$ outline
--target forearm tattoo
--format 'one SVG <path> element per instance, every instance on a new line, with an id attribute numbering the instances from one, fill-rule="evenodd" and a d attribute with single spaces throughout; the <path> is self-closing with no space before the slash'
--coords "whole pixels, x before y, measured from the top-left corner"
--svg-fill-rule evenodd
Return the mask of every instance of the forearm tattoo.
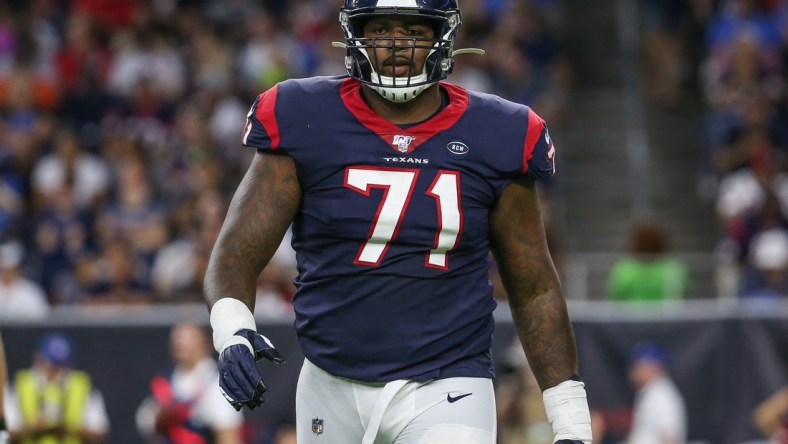
<path id="1" fill-rule="evenodd" d="M 494 255 L 497 261 L 517 331 L 532 370 L 542 390 L 559 384 L 578 372 L 575 340 L 558 277 L 547 247 L 536 195 L 533 182 L 513 183 L 504 191 L 491 217 L 491 229 Z"/>

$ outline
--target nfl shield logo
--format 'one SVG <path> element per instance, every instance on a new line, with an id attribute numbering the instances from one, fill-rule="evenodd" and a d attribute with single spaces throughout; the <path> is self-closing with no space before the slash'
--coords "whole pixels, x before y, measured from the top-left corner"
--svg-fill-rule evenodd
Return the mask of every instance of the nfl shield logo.
<path id="1" fill-rule="evenodd" d="M 313 418 L 312 421 L 312 431 L 316 436 L 322 434 L 323 432 L 323 420 L 318 418 Z"/>

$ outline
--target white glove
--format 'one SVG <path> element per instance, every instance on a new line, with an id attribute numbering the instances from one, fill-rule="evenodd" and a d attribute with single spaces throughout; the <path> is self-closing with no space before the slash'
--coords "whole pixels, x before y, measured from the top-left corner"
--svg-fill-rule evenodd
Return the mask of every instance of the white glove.
<path id="1" fill-rule="evenodd" d="M 0 444 L 9 444 L 10 442 L 10 436 L 8 432 L 9 431 L 3 430 L 1 431 L 0 432 Z"/>

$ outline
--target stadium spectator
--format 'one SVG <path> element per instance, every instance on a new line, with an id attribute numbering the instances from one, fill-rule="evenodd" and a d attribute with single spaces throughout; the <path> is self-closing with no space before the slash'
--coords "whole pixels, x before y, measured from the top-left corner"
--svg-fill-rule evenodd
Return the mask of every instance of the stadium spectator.
<path id="1" fill-rule="evenodd" d="M 786 52 L 788 36 L 785 32 L 786 1 L 727 0 L 722 2 L 706 2 L 705 43 L 700 77 L 706 107 L 707 161 L 713 178 L 706 182 L 717 184 L 709 189 L 716 192 L 717 210 L 723 235 L 718 247 L 718 293 L 728 295 L 751 294 L 754 276 L 762 274 L 752 265 L 751 243 L 761 231 L 776 228 L 786 229 L 788 198 L 785 175 L 785 160 L 788 137 L 786 81 Z"/>
<path id="2" fill-rule="evenodd" d="M 172 368 L 159 375 L 154 376 L 150 384 L 150 393 L 138 408 L 136 418 L 138 429 L 151 443 L 164 441 L 173 444 L 185 444 L 203 442 L 212 442 L 218 444 L 240 444 L 243 415 L 235 411 L 223 398 L 216 383 L 218 376 L 216 364 L 211 355 L 211 350 L 206 333 L 201 326 L 193 324 L 178 324 L 172 328 L 170 335 L 170 351 L 173 364 Z"/>
<path id="3" fill-rule="evenodd" d="M 202 104 L 188 102 L 176 109 L 170 135 L 163 150 L 156 154 L 157 162 L 149 167 L 153 173 L 155 182 L 161 184 L 161 196 L 164 200 L 177 202 L 195 196 L 209 189 L 220 189 L 223 179 L 222 166 L 231 162 L 224 162 L 214 148 L 216 141 L 211 135 L 208 114 L 200 110 Z M 240 125 L 236 125 L 236 136 L 241 130 Z"/>
<path id="4" fill-rule="evenodd" d="M 784 159 L 773 149 L 758 162 L 753 162 L 749 167 L 740 169 L 723 177 L 720 183 L 717 204 L 717 212 L 723 231 L 723 239 L 719 242 L 720 264 L 731 264 L 726 267 L 720 266 L 721 272 L 727 274 L 733 288 L 726 293 L 741 295 L 750 291 L 759 279 L 760 272 L 754 262 L 752 241 L 762 232 L 773 229 L 785 231 L 788 227 L 788 179 L 783 169 Z"/>
<path id="5" fill-rule="evenodd" d="M 14 60 L 10 64 L 8 72 L 0 75 L 0 103 L 7 105 L 22 97 L 37 109 L 51 111 L 57 107 L 61 98 L 56 83 L 51 75 L 41 72 L 36 65 L 37 42 L 30 33 L 18 32 L 17 35 Z"/>
<path id="6" fill-rule="evenodd" d="M 641 0 L 638 5 L 642 8 L 641 19 L 642 41 L 641 45 L 643 85 L 645 99 L 651 103 L 663 105 L 677 105 L 683 97 L 683 89 L 692 70 L 690 65 L 693 61 L 691 57 L 691 35 L 693 30 L 694 18 L 692 2 L 680 0 Z"/>
<path id="7" fill-rule="evenodd" d="M 519 338 L 514 337 L 510 346 L 505 349 L 502 359 L 503 364 L 497 379 L 495 393 L 496 394 L 499 443 L 504 444 L 553 444 L 553 439 L 549 422 L 546 415 L 540 389 L 520 344 Z M 591 408 L 591 424 L 594 441 L 600 443 L 604 442 L 605 432 L 605 422 L 602 413 Z"/>
<path id="8" fill-rule="evenodd" d="M 100 82 L 100 84 L 104 84 L 113 60 L 113 54 L 106 44 L 104 36 L 105 30 L 101 30 L 95 18 L 79 13 L 72 13 L 67 15 L 67 21 L 65 27 L 62 44 L 55 56 L 55 61 L 58 83 L 64 93 L 71 93 L 80 87 L 82 76 L 88 73 Z"/>
<path id="9" fill-rule="evenodd" d="M 48 113 L 35 103 L 34 84 L 26 75 L 17 75 L 10 79 L 6 87 L 4 99 L 0 105 L 0 157 L 0 166 L 13 168 L 20 174 L 24 175 L 28 174 L 34 163 L 42 153 L 44 145 L 51 135 L 55 120 Z"/>
<path id="10" fill-rule="evenodd" d="M 5 238 L 19 234 L 26 222 L 27 215 L 26 210 L 25 200 L 27 189 L 23 175 L 9 166 L 0 166 L 0 237 Z M 0 149 L 0 164 L 3 164 L 2 155 Z"/>
<path id="11" fill-rule="evenodd" d="M 61 304 L 77 302 L 79 298 L 68 293 L 67 289 L 73 280 L 73 273 L 76 263 L 92 249 L 92 212 L 88 209 L 80 208 L 77 203 L 72 181 L 67 179 L 58 189 L 54 190 L 33 219 L 32 243 L 37 256 L 39 269 L 38 278 L 53 304 Z"/>
<path id="12" fill-rule="evenodd" d="M 758 233 L 751 242 L 750 259 L 745 275 L 744 284 L 741 295 L 746 298 L 788 298 L 788 234 L 783 227 L 767 229 Z"/>
<path id="13" fill-rule="evenodd" d="M 652 221 L 644 221 L 635 223 L 631 231 L 630 244 L 630 254 L 618 260 L 613 266 L 608 277 L 607 297 L 612 300 L 627 301 L 655 301 L 684 298 L 688 284 L 688 272 L 685 264 L 668 254 L 668 236 L 666 230 L 660 223 Z"/>
<path id="14" fill-rule="evenodd" d="M 667 353 L 662 346 L 651 342 L 641 342 L 634 347 L 631 353 L 628 373 L 630 382 L 636 391 L 633 412 L 632 426 L 627 440 L 627 444 L 685 444 L 687 437 L 687 420 L 684 402 L 681 394 L 667 371 L 668 358 Z"/>
<path id="15" fill-rule="evenodd" d="M 111 183 L 110 170 L 105 160 L 100 157 L 86 151 L 81 145 L 75 133 L 69 127 L 63 127 L 53 135 L 54 151 L 39 158 L 34 165 L 31 178 L 32 188 L 35 198 L 35 208 L 39 211 L 43 208 L 56 206 L 59 199 L 68 198 L 62 194 L 65 187 L 73 194 L 73 198 L 78 209 L 96 209 L 106 199 Z"/>
<path id="16" fill-rule="evenodd" d="M 93 384 L 89 375 L 85 372 L 74 368 L 73 342 L 68 337 L 60 333 L 50 333 L 42 336 L 35 353 L 32 368 L 22 370 L 16 373 L 13 381 L 12 390 L 6 400 L 6 411 L 8 426 L 12 439 L 22 442 L 64 442 L 83 443 L 102 442 L 106 438 L 109 428 L 109 421 L 101 393 Z"/>
<path id="17" fill-rule="evenodd" d="M 744 32 L 750 33 L 757 41 L 759 45 L 771 51 L 779 50 L 782 38 L 776 14 L 771 10 L 777 2 L 770 2 L 759 0 L 725 0 L 720 2 L 716 12 L 708 24 L 706 31 L 707 43 L 710 53 L 714 54 L 718 51 L 724 53 L 728 51 L 732 42 Z"/>
<path id="18" fill-rule="evenodd" d="M 136 259 L 135 252 L 130 243 L 124 238 L 114 238 L 103 243 L 97 255 L 90 256 L 83 258 L 78 266 L 82 269 L 80 296 L 80 302 L 84 304 L 131 304 L 148 303 L 152 301 L 152 297 L 149 279 L 149 273 L 144 262 Z"/>
<path id="19" fill-rule="evenodd" d="M 50 310 L 49 303 L 42 287 L 37 283 L 25 277 L 22 270 L 23 258 L 25 253 L 23 245 L 17 241 L 8 241 L 0 245 L 0 322 L 39 320 L 43 319 L 48 315 Z"/>
<path id="20" fill-rule="evenodd" d="M 151 274 L 156 300 L 163 302 L 196 302 L 202 300 L 202 282 L 209 254 L 218 234 L 223 216 L 226 211 L 225 202 L 220 192 L 214 189 L 208 189 L 183 204 L 172 221 L 173 240 L 159 249 L 153 263 Z"/>
<path id="21" fill-rule="evenodd" d="M 112 29 L 123 28 L 131 25 L 136 14 L 141 11 L 143 2 L 139 0 L 75 0 L 70 2 L 70 6 L 72 15 L 78 14 L 87 16 L 108 29 Z"/>
<path id="22" fill-rule="evenodd" d="M 749 99 L 744 109 L 741 121 L 727 131 L 719 147 L 713 152 L 711 161 L 717 174 L 724 176 L 741 169 L 746 169 L 780 155 L 779 127 L 776 122 L 775 103 L 762 94 L 756 94 Z"/>
<path id="23" fill-rule="evenodd" d="M 724 48 L 720 48 L 721 55 L 713 52 L 708 60 L 709 65 L 706 69 L 706 92 L 709 104 L 720 114 L 720 118 L 727 118 L 734 125 L 740 124 L 746 109 L 753 97 L 762 94 L 770 100 L 779 100 L 782 86 L 779 53 L 766 53 L 753 34 L 739 31 Z"/>
<path id="24" fill-rule="evenodd" d="M 554 438 L 550 424 L 545 412 L 541 392 L 520 345 L 519 339 L 515 338 L 512 345 L 505 352 L 504 361 L 506 365 L 501 371 L 501 375 L 497 378 L 496 391 L 499 442 L 506 444 L 552 444 Z M 598 435 L 594 434 L 596 440 Z"/>
<path id="25" fill-rule="evenodd" d="M 112 164 L 117 182 L 114 195 L 114 201 L 98 212 L 97 227 L 100 245 L 119 239 L 128 242 L 134 254 L 141 263 L 149 265 L 158 249 L 166 242 L 167 236 L 166 217 L 165 210 L 150 179 L 148 170 L 142 156 L 127 155 Z"/>
<path id="26" fill-rule="evenodd" d="M 287 78 L 290 73 L 298 73 L 299 69 L 294 64 L 298 62 L 300 53 L 293 35 L 280 25 L 275 17 L 266 12 L 261 11 L 246 20 L 249 34 L 244 45 L 237 56 L 243 85 L 249 91 L 264 90 Z"/>
<path id="27" fill-rule="evenodd" d="M 488 68 L 492 78 L 494 91 L 516 102 L 528 104 L 538 111 L 546 121 L 562 121 L 569 81 L 569 66 L 560 51 L 558 42 L 552 34 L 556 28 L 548 28 L 550 8 L 527 2 L 504 2 L 495 24 L 483 45 L 489 50 L 488 64 L 495 65 L 495 69 Z"/>
<path id="28" fill-rule="evenodd" d="M 138 87 L 143 83 L 150 87 L 153 94 L 168 102 L 172 101 L 181 96 L 186 87 L 187 80 L 185 63 L 182 56 L 166 33 L 151 27 L 143 27 L 135 32 L 129 31 L 116 32 L 114 42 L 115 46 L 115 58 L 109 69 L 107 81 L 107 87 L 109 91 L 125 98 L 130 98 L 138 91 Z"/>

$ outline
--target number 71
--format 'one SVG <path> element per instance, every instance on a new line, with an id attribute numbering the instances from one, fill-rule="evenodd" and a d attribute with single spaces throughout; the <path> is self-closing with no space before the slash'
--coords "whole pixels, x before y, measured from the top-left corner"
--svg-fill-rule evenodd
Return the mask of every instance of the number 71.
<path id="1" fill-rule="evenodd" d="M 353 263 L 378 267 L 391 242 L 396 238 L 420 171 L 417 169 L 352 166 L 345 169 L 345 186 L 368 197 L 373 188 L 381 188 L 385 191 L 372 222 L 367 238 L 360 247 Z M 425 259 L 425 266 L 431 268 L 448 269 L 447 253 L 456 247 L 462 228 L 463 221 L 460 204 L 459 171 L 439 170 L 426 193 L 435 199 L 438 213 L 437 230 L 432 248 Z"/>

